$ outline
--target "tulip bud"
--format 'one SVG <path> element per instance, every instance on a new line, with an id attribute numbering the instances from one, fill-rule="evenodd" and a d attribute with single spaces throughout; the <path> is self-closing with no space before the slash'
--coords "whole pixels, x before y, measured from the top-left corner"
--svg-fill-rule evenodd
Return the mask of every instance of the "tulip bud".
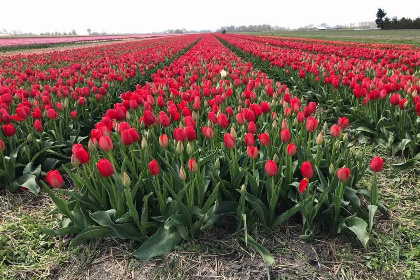
<path id="1" fill-rule="evenodd" d="M 321 145 L 323 142 L 323 136 L 322 132 L 320 132 L 317 137 L 316 139 L 316 143 L 317 145 Z"/>
<path id="2" fill-rule="evenodd" d="M 183 149 L 184 149 L 183 145 L 181 141 L 178 141 L 176 147 L 176 151 L 178 154 L 182 154 L 183 153 Z"/>
<path id="3" fill-rule="evenodd" d="M 324 122 L 323 129 L 323 131 L 328 131 L 328 126 L 327 122 Z"/>
<path id="4" fill-rule="evenodd" d="M 29 133 L 27 137 L 27 141 L 28 143 L 32 143 L 33 139 L 33 137 L 32 133 Z"/>
<path id="5" fill-rule="evenodd" d="M 192 159 L 189 159 L 188 164 L 188 168 L 191 172 L 195 172 L 199 169 L 198 168 L 197 164 L 194 158 L 190 158 Z"/>
<path id="6" fill-rule="evenodd" d="M 215 162 L 214 166 L 216 169 L 220 169 L 220 161 L 218 157 Z"/>
<path id="7" fill-rule="evenodd" d="M 225 78 L 227 75 L 227 73 L 224 69 L 220 72 L 221 78 Z"/>
<path id="8" fill-rule="evenodd" d="M 186 178 L 186 173 L 183 167 L 184 166 L 181 166 L 179 172 L 179 177 L 183 182 Z"/>
<path id="9" fill-rule="evenodd" d="M 237 136 L 237 134 L 235 129 L 232 125 L 230 133 L 233 139 L 236 140 Z"/>
<path id="10" fill-rule="evenodd" d="M 131 119 L 131 115 L 127 110 L 126 115 L 126 119 L 127 121 Z"/>
<path id="11" fill-rule="evenodd" d="M 168 147 L 169 143 L 169 139 L 166 134 L 162 134 L 159 138 L 159 142 L 160 146 L 165 148 Z"/>
<path id="12" fill-rule="evenodd" d="M 66 98 L 63 103 L 63 108 L 67 109 L 69 105 L 69 101 L 68 98 Z"/>
<path id="13" fill-rule="evenodd" d="M 94 142 L 90 141 L 88 141 L 88 149 L 89 151 L 93 151 L 97 149 L 97 141 L 95 138 Z"/>
<path id="14" fill-rule="evenodd" d="M 275 119 L 272 124 L 272 128 L 274 131 L 277 127 L 277 123 Z"/>
<path id="15" fill-rule="evenodd" d="M 275 163 L 279 163 L 280 160 L 277 154 L 275 154 L 273 158 L 273 159 Z"/>
<path id="16" fill-rule="evenodd" d="M 349 138 L 348 133 L 345 133 L 343 136 L 343 140 L 345 143 L 348 142 L 348 136 Z"/>
<path id="17" fill-rule="evenodd" d="M 192 117 L 196 122 L 198 118 L 198 115 L 194 110 L 192 113 Z"/>
<path id="18" fill-rule="evenodd" d="M 187 149 L 187 154 L 190 155 L 194 152 L 194 151 L 193 147 L 189 141 L 187 144 L 187 148 L 186 151 Z"/>
<path id="19" fill-rule="evenodd" d="M 119 123 L 115 121 L 117 120 L 113 120 L 112 122 L 112 126 L 115 131 L 115 132 L 120 133 L 119 124 Z"/>
<path id="20" fill-rule="evenodd" d="M 273 99 L 270 105 L 270 108 L 275 108 L 276 104 L 276 101 Z"/>
<path id="21" fill-rule="evenodd" d="M 123 186 L 127 186 L 126 187 L 130 186 L 131 182 L 131 180 L 129 176 L 126 172 L 123 172 L 122 177 L 122 182 Z"/>
<path id="22" fill-rule="evenodd" d="M 143 137 L 141 143 L 141 148 L 143 149 L 147 149 L 148 147 L 148 145 L 145 137 Z"/>
<path id="23" fill-rule="evenodd" d="M 287 130 L 288 129 L 288 125 L 286 119 L 283 119 L 282 122 L 282 130 Z"/>
<path id="24" fill-rule="evenodd" d="M 412 97 L 416 97 L 418 95 L 417 90 L 414 90 L 412 93 Z"/>
<path id="25" fill-rule="evenodd" d="M 335 171 L 335 168 L 333 164 L 331 162 L 329 169 L 329 171 L 330 175 L 334 175 Z"/>
<path id="26" fill-rule="evenodd" d="M 357 154 L 358 160 L 361 161 L 363 160 L 364 156 L 363 157 L 363 152 L 359 151 Z"/>
<path id="27" fill-rule="evenodd" d="M 296 129 L 298 126 L 298 122 L 296 118 L 295 117 L 293 124 Z"/>
<path id="28" fill-rule="evenodd" d="M 244 192 L 242 193 L 246 192 L 246 186 L 244 183 L 241 187 L 241 192 Z"/>

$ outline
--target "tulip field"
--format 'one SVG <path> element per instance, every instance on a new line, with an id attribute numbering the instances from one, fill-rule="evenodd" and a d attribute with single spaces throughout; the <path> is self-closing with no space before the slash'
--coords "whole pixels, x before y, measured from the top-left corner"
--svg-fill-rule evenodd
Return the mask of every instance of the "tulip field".
<path id="1" fill-rule="evenodd" d="M 240 245 L 242 252 L 248 251 L 268 269 L 265 277 L 282 275 L 282 253 L 269 243 L 291 229 L 298 243 L 309 247 L 328 237 L 364 252 L 369 258 L 363 259 L 366 269 L 409 279 L 419 272 L 413 259 L 419 258 L 418 192 L 409 196 L 412 218 L 397 223 L 399 196 L 390 197 L 389 188 L 406 184 L 406 189 L 419 187 L 420 131 L 420 49 L 409 45 L 370 44 L 281 37 L 215 34 L 193 34 L 139 40 L 54 52 L 0 57 L 0 195 L 12 199 L 29 194 L 34 201 L 45 195 L 55 208 L 46 215 L 53 221 L 37 232 L 60 241 L 67 240 L 66 250 L 70 251 L 99 240 L 113 239 L 130 245 L 129 256 L 146 262 L 166 258 L 187 244 L 205 244 L 207 236 L 223 230 Z M 412 229 L 400 239 L 398 249 L 398 261 L 375 255 L 391 220 L 391 227 Z M 0 248 L 0 268 L 14 265 L 15 251 Z M 322 272 L 332 279 L 344 272 L 339 268 Z M 387 180 L 390 169 L 393 177 Z"/>

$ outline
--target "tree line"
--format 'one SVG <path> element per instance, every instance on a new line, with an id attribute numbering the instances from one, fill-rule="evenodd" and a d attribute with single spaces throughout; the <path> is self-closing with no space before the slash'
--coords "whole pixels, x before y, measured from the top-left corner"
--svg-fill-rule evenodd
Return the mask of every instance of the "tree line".
<path id="1" fill-rule="evenodd" d="M 379 8 L 377 12 L 376 17 L 375 23 L 376 23 L 378 28 L 385 29 L 420 29 L 420 17 L 417 17 L 417 18 L 413 20 L 409 18 L 402 17 L 401 20 L 394 16 L 391 20 L 389 17 L 386 17 L 387 13 L 383 9 Z"/>
<path id="2" fill-rule="evenodd" d="M 243 26 L 245 25 L 239 26 L 228 26 L 222 27 L 216 32 L 221 32 L 224 30 L 227 32 L 261 32 L 272 31 L 287 30 L 286 28 L 278 26 L 272 26 L 268 24 L 264 24 L 260 25 L 255 25 Z"/>

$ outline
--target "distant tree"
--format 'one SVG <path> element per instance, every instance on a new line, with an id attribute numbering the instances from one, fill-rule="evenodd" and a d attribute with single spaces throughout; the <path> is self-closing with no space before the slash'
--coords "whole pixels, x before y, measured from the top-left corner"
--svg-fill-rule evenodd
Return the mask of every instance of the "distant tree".
<path id="1" fill-rule="evenodd" d="M 87 31 L 90 36 L 91 34 L 91 29 L 89 28 L 88 27 Z"/>
<path id="2" fill-rule="evenodd" d="M 67 36 L 67 33 L 65 32 L 62 33 L 64 34 L 62 35 Z"/>
<path id="3" fill-rule="evenodd" d="M 223 29 L 222 32 L 222 34 L 226 34 L 226 29 Z"/>
<path id="4" fill-rule="evenodd" d="M 383 20 L 383 19 L 386 15 L 387 14 L 384 9 L 378 8 L 378 10 L 376 14 L 376 18 L 375 23 L 376 23 L 378 28 L 384 29 Z"/>
<path id="5" fill-rule="evenodd" d="M 71 34 L 72 35 L 77 35 L 76 31 L 74 30 L 76 29 L 72 29 Z"/>

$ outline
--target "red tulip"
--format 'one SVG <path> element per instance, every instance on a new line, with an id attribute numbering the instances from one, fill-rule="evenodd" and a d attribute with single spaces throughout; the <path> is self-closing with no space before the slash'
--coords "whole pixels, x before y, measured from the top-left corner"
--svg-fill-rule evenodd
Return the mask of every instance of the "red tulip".
<path id="1" fill-rule="evenodd" d="M 161 147 L 166 147 L 164 148 L 168 147 L 169 143 L 169 139 L 167 135 L 165 134 L 163 134 L 159 136 L 159 143 Z"/>
<path id="2" fill-rule="evenodd" d="M 225 135 L 224 133 L 224 144 L 227 149 L 230 149 L 234 147 L 235 146 L 235 142 L 233 138 L 230 133 L 226 133 Z"/>
<path id="3" fill-rule="evenodd" d="M 24 108 L 22 107 L 17 107 L 15 111 L 17 116 L 22 119 L 26 119 L 28 115 Z"/>
<path id="4" fill-rule="evenodd" d="M 255 123 L 255 122 L 252 121 L 248 123 L 247 128 L 247 132 L 250 133 L 255 134 L 257 129 L 257 127 Z"/>
<path id="5" fill-rule="evenodd" d="M 261 133 L 263 134 L 260 134 L 259 133 L 258 138 L 260 142 L 261 146 L 268 146 L 269 144 L 269 135 L 266 133 Z"/>
<path id="6" fill-rule="evenodd" d="M 238 125 L 243 125 L 245 122 L 244 114 L 243 113 L 240 113 L 236 114 L 235 118 Z"/>
<path id="7" fill-rule="evenodd" d="M 265 164 L 265 170 L 268 176 L 272 176 L 276 175 L 278 170 L 277 171 L 277 166 L 275 162 L 272 160 L 267 160 Z"/>
<path id="8" fill-rule="evenodd" d="M 4 143 L 0 138 L 0 152 L 3 152 L 5 149 L 6 148 Z"/>
<path id="9" fill-rule="evenodd" d="M 305 114 L 302 112 L 298 112 L 297 116 L 297 120 L 299 123 L 303 123 L 305 120 Z"/>
<path id="10" fill-rule="evenodd" d="M 58 115 L 54 109 L 49 109 L 47 112 L 47 117 L 50 119 L 55 119 L 59 116 Z"/>
<path id="11" fill-rule="evenodd" d="M 255 142 L 255 140 L 253 134 L 249 133 L 246 133 L 244 139 L 245 145 L 248 146 L 253 146 Z"/>
<path id="12" fill-rule="evenodd" d="M 53 188 L 60 188 L 63 184 L 63 180 L 58 170 L 50 170 L 46 175 L 46 180 L 49 186 Z"/>
<path id="13" fill-rule="evenodd" d="M 2 130 L 4 135 L 8 137 L 10 137 L 14 135 L 15 134 L 15 130 L 14 126 L 10 123 L 8 124 L 2 125 Z"/>
<path id="14" fill-rule="evenodd" d="M 89 160 L 89 155 L 86 150 L 85 150 L 81 144 L 74 144 L 72 147 L 72 153 L 75 158 L 80 164 L 84 164 L 88 162 Z"/>
<path id="15" fill-rule="evenodd" d="M 290 133 L 288 129 L 283 129 L 282 131 L 281 129 L 280 137 L 282 142 L 286 143 L 290 141 L 291 135 L 290 137 Z"/>
<path id="16" fill-rule="evenodd" d="M 109 177 L 113 175 L 114 173 L 114 169 L 112 165 L 108 160 L 103 158 L 104 159 L 100 159 L 96 164 L 96 167 L 99 173 L 102 177 Z"/>
<path id="17" fill-rule="evenodd" d="M 153 114 L 150 110 L 145 110 L 143 113 L 143 119 L 145 123 L 146 126 L 149 126 L 153 125 L 156 121 L 156 119 Z"/>
<path id="18" fill-rule="evenodd" d="M 158 175 L 160 171 L 158 164 L 156 160 L 157 159 L 153 159 L 153 160 L 149 162 L 148 166 L 149 172 L 152 176 Z"/>
<path id="19" fill-rule="evenodd" d="M 340 117 L 338 120 L 338 126 L 343 129 L 347 128 L 349 124 L 349 120 L 345 117 Z"/>
<path id="20" fill-rule="evenodd" d="M 193 126 L 186 126 L 184 129 L 184 133 L 186 137 L 190 142 L 195 140 L 196 138 L 196 134 L 195 130 Z"/>
<path id="21" fill-rule="evenodd" d="M 377 157 L 372 158 L 372 159 L 370 163 L 370 167 L 372 171 L 376 172 L 380 172 L 382 170 L 383 166 L 383 159 L 377 156 Z"/>
<path id="22" fill-rule="evenodd" d="M 77 119 L 78 117 L 77 111 L 71 111 L 70 114 L 70 118 L 73 120 Z"/>
<path id="23" fill-rule="evenodd" d="M 217 118 L 218 125 L 223 128 L 229 127 L 228 126 L 229 124 L 227 116 L 224 114 L 219 114 Z"/>
<path id="24" fill-rule="evenodd" d="M 101 136 L 99 140 L 99 146 L 103 151 L 107 152 L 112 150 L 113 148 L 113 143 L 110 137 L 108 136 Z"/>
<path id="25" fill-rule="evenodd" d="M 167 127 L 169 126 L 171 121 L 170 121 L 169 117 L 165 114 L 166 113 L 162 111 L 160 112 L 159 112 L 158 116 L 159 122 L 162 127 Z"/>
<path id="26" fill-rule="evenodd" d="M 318 121 L 313 117 L 311 116 L 309 116 L 306 121 L 305 127 L 308 132 L 314 132 L 317 128 Z"/>
<path id="27" fill-rule="evenodd" d="M 346 182 L 349 178 L 350 176 L 350 172 L 349 168 L 345 167 L 343 167 L 337 170 L 337 175 L 338 179 L 342 182 Z"/>
<path id="28" fill-rule="evenodd" d="M 213 131 L 211 127 L 204 127 L 206 126 L 202 127 L 202 134 L 205 138 L 212 139 L 214 136 Z"/>
<path id="29" fill-rule="evenodd" d="M 306 162 L 303 162 L 300 168 L 300 171 L 303 177 L 308 178 L 312 178 L 313 174 L 313 169 L 311 163 L 308 161 L 304 161 Z"/>
<path id="30" fill-rule="evenodd" d="M 254 146 L 247 146 L 247 155 L 248 157 L 253 159 L 257 158 L 258 154 L 258 148 Z"/>
<path id="31" fill-rule="evenodd" d="M 181 128 L 178 127 L 174 129 L 173 135 L 175 140 L 179 142 L 184 142 L 186 137 L 185 136 L 184 130 Z"/>
<path id="32" fill-rule="evenodd" d="M 401 97 L 399 94 L 392 94 L 390 97 L 390 104 L 395 105 L 393 106 L 399 105 L 399 104 Z"/>
<path id="33" fill-rule="evenodd" d="M 303 193 L 307 187 L 308 185 L 308 180 L 309 179 L 305 178 L 301 180 L 298 187 L 298 191 L 301 193 Z"/>
<path id="34" fill-rule="evenodd" d="M 290 143 L 286 148 L 286 151 L 288 155 L 293 157 L 296 153 L 296 145 L 295 147 L 294 143 Z"/>
<path id="35" fill-rule="evenodd" d="M 36 107 L 37 108 L 34 108 L 32 112 L 32 116 L 34 119 L 38 119 L 42 117 L 42 112 L 40 108 Z"/>
<path id="36" fill-rule="evenodd" d="M 188 163 L 188 167 L 191 172 L 196 172 L 198 169 L 197 164 L 194 158 L 190 158 L 192 159 L 189 159 Z"/>
<path id="37" fill-rule="evenodd" d="M 341 129 L 340 128 L 338 125 L 332 125 L 330 128 L 330 133 L 333 138 L 336 138 L 340 136 Z"/>
<path id="38" fill-rule="evenodd" d="M 42 121 L 37 120 L 36 119 L 33 123 L 34 130 L 37 132 L 42 132 L 43 128 L 43 126 L 41 122 Z"/>

